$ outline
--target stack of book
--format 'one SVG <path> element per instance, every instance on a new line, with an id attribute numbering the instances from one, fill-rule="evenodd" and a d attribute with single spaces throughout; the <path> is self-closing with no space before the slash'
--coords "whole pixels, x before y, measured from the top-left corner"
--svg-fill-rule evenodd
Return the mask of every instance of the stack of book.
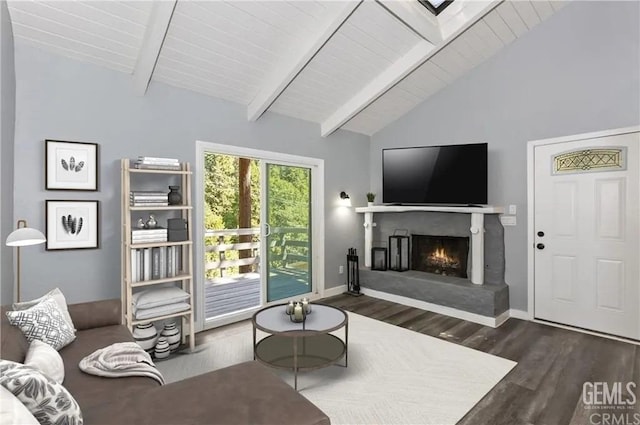
<path id="1" fill-rule="evenodd" d="M 140 169 L 148 169 L 171 170 L 176 170 L 176 171 L 181 169 L 178 159 L 171 158 L 151 157 L 139 156 L 135 163 L 133 167 Z"/>
<path id="2" fill-rule="evenodd" d="M 149 243 L 166 242 L 168 234 L 166 228 L 156 228 L 152 229 L 136 229 L 131 231 L 131 240 L 133 244 L 145 243 Z"/>
<path id="3" fill-rule="evenodd" d="M 137 249 L 131 249 L 131 253 L 132 283 L 138 282 L 176 277 L 181 274 L 182 266 L 182 254 L 181 247 L 177 246 L 164 246 L 160 247 Z"/>
<path id="4" fill-rule="evenodd" d="M 168 193 L 164 192 L 150 191 L 131 191 L 130 194 L 130 206 L 168 206 Z"/>

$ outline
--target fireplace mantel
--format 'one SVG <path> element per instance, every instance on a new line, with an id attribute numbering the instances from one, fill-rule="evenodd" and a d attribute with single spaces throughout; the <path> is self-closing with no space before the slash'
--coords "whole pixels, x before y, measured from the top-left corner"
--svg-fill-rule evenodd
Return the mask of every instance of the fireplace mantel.
<path id="1" fill-rule="evenodd" d="M 471 224 L 470 228 L 471 236 L 471 250 L 472 266 L 470 279 L 473 284 L 483 284 L 484 278 L 484 267 L 476 267 L 484 264 L 484 214 L 499 214 L 504 213 L 504 208 L 495 206 L 477 206 L 470 207 L 440 206 L 395 206 L 378 205 L 380 206 L 359 207 L 355 209 L 356 213 L 364 213 L 365 243 L 365 254 L 364 263 L 366 267 L 371 267 L 371 259 L 370 255 L 372 246 L 373 236 L 373 227 L 377 226 L 373 219 L 373 213 L 429 212 L 461 213 L 471 215 Z"/>

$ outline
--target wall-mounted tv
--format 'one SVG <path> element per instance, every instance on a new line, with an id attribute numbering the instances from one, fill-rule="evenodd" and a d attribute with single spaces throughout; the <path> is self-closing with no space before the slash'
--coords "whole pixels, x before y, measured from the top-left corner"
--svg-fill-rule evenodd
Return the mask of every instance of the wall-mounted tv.
<path id="1" fill-rule="evenodd" d="M 487 204 L 487 143 L 382 149 L 383 202 L 397 204 Z"/>

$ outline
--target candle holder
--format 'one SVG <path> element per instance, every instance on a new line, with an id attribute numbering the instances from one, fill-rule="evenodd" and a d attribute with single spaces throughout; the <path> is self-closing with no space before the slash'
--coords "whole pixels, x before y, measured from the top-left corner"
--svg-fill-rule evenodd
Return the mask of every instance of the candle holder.
<path id="1" fill-rule="evenodd" d="M 306 321 L 306 316 L 311 313 L 311 305 L 307 297 L 303 299 L 299 301 L 290 301 L 286 304 L 285 308 L 285 312 L 289 317 L 292 322 L 299 323 Z"/>

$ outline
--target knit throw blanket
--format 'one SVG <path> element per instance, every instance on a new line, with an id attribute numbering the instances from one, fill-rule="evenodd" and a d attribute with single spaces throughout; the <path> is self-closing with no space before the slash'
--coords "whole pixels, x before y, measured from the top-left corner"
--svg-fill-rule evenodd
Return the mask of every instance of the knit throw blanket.
<path id="1" fill-rule="evenodd" d="M 115 378 L 129 376 L 145 376 L 157 380 L 162 386 L 164 383 L 164 379 L 162 375 L 155 366 L 149 354 L 142 349 L 136 342 L 125 342 L 123 343 L 116 343 L 96 351 L 82 359 L 79 364 L 80 369 L 86 373 L 99 376 Z"/>

